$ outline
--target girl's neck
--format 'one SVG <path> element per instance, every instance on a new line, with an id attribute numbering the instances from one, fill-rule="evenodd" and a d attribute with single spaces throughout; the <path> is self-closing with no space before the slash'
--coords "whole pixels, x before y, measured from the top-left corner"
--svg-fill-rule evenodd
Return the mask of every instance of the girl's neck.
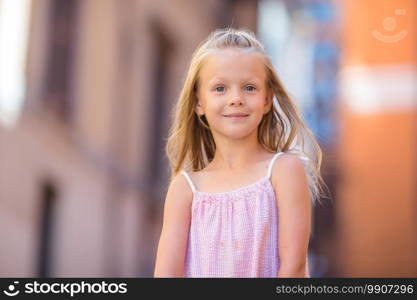
<path id="1" fill-rule="evenodd" d="M 255 164 L 268 158 L 271 153 L 264 148 L 264 147 L 257 142 L 252 145 L 245 145 L 245 146 L 237 144 L 220 145 L 220 146 L 216 148 L 216 152 L 214 157 L 207 168 L 214 170 L 221 170 L 225 172 L 238 172 L 247 169 L 248 166 Z"/>

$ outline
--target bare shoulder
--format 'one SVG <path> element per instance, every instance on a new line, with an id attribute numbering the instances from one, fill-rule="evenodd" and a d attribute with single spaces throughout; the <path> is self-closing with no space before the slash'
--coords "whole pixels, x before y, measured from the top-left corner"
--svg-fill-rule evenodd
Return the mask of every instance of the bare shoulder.
<path id="1" fill-rule="evenodd" d="M 178 204 L 187 205 L 191 203 L 193 197 L 193 193 L 191 188 L 184 175 L 180 173 L 176 174 L 169 184 L 166 201 L 175 202 Z"/>
<path id="2" fill-rule="evenodd" d="M 293 153 L 284 153 L 277 158 L 272 168 L 271 181 L 276 191 L 276 192 L 280 193 L 281 191 L 285 193 L 289 190 L 303 190 L 305 191 L 308 186 L 308 182 L 303 162 L 299 156 Z"/>
<path id="3" fill-rule="evenodd" d="M 295 173 L 303 173 L 304 171 L 304 165 L 300 157 L 297 155 L 293 153 L 283 153 L 283 154 L 279 156 L 274 164 L 273 168 L 273 172 L 278 173 L 287 172 L 289 171 Z"/>
<path id="4" fill-rule="evenodd" d="M 178 172 L 172 179 L 169 185 L 169 189 L 176 190 L 181 190 L 188 194 L 192 195 L 192 191 L 190 186 L 186 178 L 183 174 L 179 173 Z"/>
<path id="5" fill-rule="evenodd" d="M 200 170 L 196 171 L 188 172 L 188 174 L 190 177 L 195 187 L 198 189 L 198 188 L 201 184 L 205 185 L 204 184 L 207 180 L 207 178 L 216 178 L 216 176 L 215 172 L 213 172 L 212 168 L 206 166 L 206 167 Z M 208 180 L 209 182 L 211 181 L 209 180 Z"/>

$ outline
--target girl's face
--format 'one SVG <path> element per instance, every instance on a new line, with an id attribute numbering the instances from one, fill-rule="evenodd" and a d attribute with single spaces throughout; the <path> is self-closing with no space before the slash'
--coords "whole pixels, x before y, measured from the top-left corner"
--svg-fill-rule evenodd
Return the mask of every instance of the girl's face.
<path id="1" fill-rule="evenodd" d="M 272 101 L 272 93 L 267 90 L 265 69 L 260 55 L 255 53 L 248 53 L 235 48 L 229 48 L 220 50 L 210 55 L 200 71 L 199 78 L 197 96 L 198 102 L 196 106 L 196 111 L 200 116 L 205 115 L 211 129 L 213 135 L 218 134 L 236 139 L 242 139 L 252 134 L 257 133 L 257 129 L 264 115 L 270 110 Z"/>

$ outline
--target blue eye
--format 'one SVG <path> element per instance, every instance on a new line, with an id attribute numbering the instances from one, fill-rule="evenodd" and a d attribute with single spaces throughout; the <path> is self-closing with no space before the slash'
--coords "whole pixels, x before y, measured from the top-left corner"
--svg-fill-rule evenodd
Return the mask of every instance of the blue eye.
<path id="1" fill-rule="evenodd" d="M 217 92 L 224 92 L 224 89 L 226 89 L 222 86 L 218 86 L 220 87 L 216 87 L 215 90 Z"/>
<path id="2" fill-rule="evenodd" d="M 246 89 L 251 92 L 252 90 L 253 92 L 256 88 L 253 86 L 247 86 Z"/>

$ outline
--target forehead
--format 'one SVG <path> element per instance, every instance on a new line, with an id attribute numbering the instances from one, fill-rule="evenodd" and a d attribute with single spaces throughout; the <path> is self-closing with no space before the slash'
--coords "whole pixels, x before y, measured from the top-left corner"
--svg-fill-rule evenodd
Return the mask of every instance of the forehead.
<path id="1" fill-rule="evenodd" d="M 200 76 L 201 80 L 207 83 L 213 80 L 220 79 L 226 80 L 253 79 L 257 79 L 261 81 L 265 80 L 265 70 L 262 56 L 258 53 L 252 52 L 246 52 L 240 49 L 230 48 L 228 49 L 222 49 L 214 52 L 208 56 L 200 71 Z"/>

